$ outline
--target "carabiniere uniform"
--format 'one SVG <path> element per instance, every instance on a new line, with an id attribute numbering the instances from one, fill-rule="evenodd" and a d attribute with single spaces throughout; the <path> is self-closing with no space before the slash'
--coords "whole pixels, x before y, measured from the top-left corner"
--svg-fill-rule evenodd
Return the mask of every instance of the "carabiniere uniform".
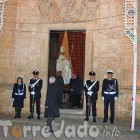
<path id="1" fill-rule="evenodd" d="M 115 98 L 119 97 L 118 96 L 118 84 L 117 79 L 111 78 L 113 79 L 105 79 L 103 80 L 102 89 L 102 97 L 104 97 L 104 117 L 103 122 L 106 122 L 108 119 L 108 109 L 110 103 L 110 113 L 111 111 L 110 118 L 110 122 L 113 123 L 114 121 L 114 114 Z"/>
<path id="2" fill-rule="evenodd" d="M 37 115 L 38 117 L 36 118 L 40 119 L 40 102 L 41 94 L 42 84 L 42 80 L 39 78 L 35 78 L 37 79 L 33 78 L 31 79 L 30 80 L 29 84 L 28 89 L 30 93 L 30 112 L 31 114 L 28 118 L 28 119 L 33 118 L 34 106 L 35 102 L 36 104 L 36 109 Z M 33 74 L 39 74 L 39 72 L 37 71 L 33 71 Z M 35 84 L 35 85 L 33 88 L 32 85 Z M 34 94 L 31 93 L 34 92 Z"/>
<path id="3" fill-rule="evenodd" d="M 85 87 L 84 87 L 86 99 L 86 119 L 84 120 L 88 121 L 89 119 L 91 107 L 92 104 L 92 112 L 93 118 L 93 122 L 96 122 L 97 111 L 96 110 L 96 102 L 98 98 L 99 85 L 99 81 L 95 80 L 91 81 L 93 80 L 87 80 L 86 83 Z M 95 72 L 91 71 L 89 74 L 90 76 L 92 75 L 96 75 Z"/>

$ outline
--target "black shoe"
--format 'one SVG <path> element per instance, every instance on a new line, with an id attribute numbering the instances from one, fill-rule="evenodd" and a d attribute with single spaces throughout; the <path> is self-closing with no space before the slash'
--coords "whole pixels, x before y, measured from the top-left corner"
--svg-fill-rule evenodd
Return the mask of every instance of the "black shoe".
<path id="1" fill-rule="evenodd" d="M 38 121 L 40 118 L 39 114 L 37 117 Z"/>
<path id="2" fill-rule="evenodd" d="M 103 123 L 106 123 L 107 121 L 108 120 L 103 120 Z"/>
<path id="3" fill-rule="evenodd" d="M 29 119 L 33 118 L 33 115 L 30 115 L 26 118 Z"/>
<path id="4" fill-rule="evenodd" d="M 114 121 L 110 121 L 111 124 L 114 124 Z"/>
<path id="5" fill-rule="evenodd" d="M 83 120 L 85 121 L 89 121 L 89 117 L 87 117 Z"/>
<path id="6" fill-rule="evenodd" d="M 96 117 L 93 117 L 93 122 L 97 122 L 96 119 Z"/>

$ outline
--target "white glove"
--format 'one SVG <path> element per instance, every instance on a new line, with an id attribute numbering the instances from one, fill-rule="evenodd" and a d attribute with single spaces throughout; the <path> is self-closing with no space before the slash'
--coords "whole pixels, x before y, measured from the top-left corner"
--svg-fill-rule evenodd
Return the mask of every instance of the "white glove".
<path id="1" fill-rule="evenodd" d="M 114 97 L 114 101 L 116 101 L 118 97 Z"/>
<path id="2" fill-rule="evenodd" d="M 30 92 L 32 93 L 30 94 L 35 95 L 35 92 L 33 91 Z"/>
<path id="3" fill-rule="evenodd" d="M 25 98 L 24 101 L 26 100 Z"/>
<path id="4" fill-rule="evenodd" d="M 14 101 L 14 98 L 11 99 Z"/>
<path id="5" fill-rule="evenodd" d="M 93 93 L 92 91 L 88 91 L 87 93 L 90 97 Z"/>
<path id="6" fill-rule="evenodd" d="M 102 95 L 102 99 L 104 102 L 104 97 Z"/>

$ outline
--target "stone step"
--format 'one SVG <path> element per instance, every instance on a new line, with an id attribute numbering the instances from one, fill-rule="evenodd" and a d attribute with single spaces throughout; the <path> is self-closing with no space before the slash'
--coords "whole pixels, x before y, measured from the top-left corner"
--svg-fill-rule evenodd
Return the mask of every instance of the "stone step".
<path id="1" fill-rule="evenodd" d="M 61 118 L 66 119 L 66 118 L 69 119 L 67 118 L 71 119 L 75 119 L 78 120 L 76 119 L 80 120 L 79 119 L 83 120 L 85 117 L 84 113 L 83 115 L 83 110 L 81 109 L 62 109 L 61 108 L 60 113 Z"/>
<path id="2" fill-rule="evenodd" d="M 63 114 L 63 113 L 66 114 L 78 114 L 82 115 L 84 113 L 83 109 L 60 109 L 60 113 Z"/>

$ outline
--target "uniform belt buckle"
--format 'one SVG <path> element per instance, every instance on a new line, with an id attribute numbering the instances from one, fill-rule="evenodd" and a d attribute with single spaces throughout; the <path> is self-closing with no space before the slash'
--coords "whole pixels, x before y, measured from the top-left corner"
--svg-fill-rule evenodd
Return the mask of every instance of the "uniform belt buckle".
<path id="1" fill-rule="evenodd" d="M 108 90 L 108 95 L 110 93 Z"/>

